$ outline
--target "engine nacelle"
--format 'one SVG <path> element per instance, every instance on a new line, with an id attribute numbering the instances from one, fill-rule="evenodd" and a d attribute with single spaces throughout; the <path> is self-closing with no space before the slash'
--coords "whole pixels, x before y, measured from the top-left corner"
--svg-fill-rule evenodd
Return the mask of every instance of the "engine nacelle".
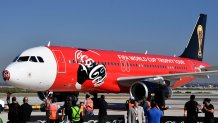
<path id="1" fill-rule="evenodd" d="M 142 100 L 145 96 L 147 99 L 148 95 L 148 91 L 149 93 L 147 86 L 142 82 L 137 82 L 133 84 L 130 89 L 130 96 L 133 97 L 135 98 L 133 99 Z"/>
<path id="2" fill-rule="evenodd" d="M 159 92 L 163 93 L 164 97 L 165 100 L 171 97 L 173 92 L 172 93 L 172 89 L 166 86 L 158 84 L 159 83 L 155 83 L 147 81 L 143 81 L 141 82 L 137 82 L 132 85 L 130 89 L 130 96 L 133 97 L 138 100 L 142 100 L 145 96 L 147 98 L 149 97 L 151 93 L 155 93 L 154 94 Z"/>

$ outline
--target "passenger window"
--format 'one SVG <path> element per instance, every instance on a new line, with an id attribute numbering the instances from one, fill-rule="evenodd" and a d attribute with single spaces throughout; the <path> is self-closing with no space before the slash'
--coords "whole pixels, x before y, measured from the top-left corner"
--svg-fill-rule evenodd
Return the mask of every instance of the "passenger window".
<path id="1" fill-rule="evenodd" d="M 29 57 L 30 56 L 22 56 L 18 58 L 17 62 L 24 62 L 28 61 Z"/>
<path id="2" fill-rule="evenodd" d="M 31 56 L 29 60 L 29 61 L 34 62 L 38 62 L 35 56 Z"/>
<path id="3" fill-rule="evenodd" d="M 38 60 L 40 63 L 44 63 L 44 61 L 42 57 L 38 56 L 37 55 Z M 73 62 L 74 64 L 74 61 Z"/>

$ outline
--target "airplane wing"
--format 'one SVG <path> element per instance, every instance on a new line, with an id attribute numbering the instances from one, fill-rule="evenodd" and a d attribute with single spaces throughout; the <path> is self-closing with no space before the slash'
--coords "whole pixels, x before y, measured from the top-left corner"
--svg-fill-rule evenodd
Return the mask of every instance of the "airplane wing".
<path id="1" fill-rule="evenodd" d="M 138 81 L 148 81 L 156 83 L 159 83 L 164 85 L 166 80 L 170 82 L 169 84 L 172 85 L 177 81 L 181 79 L 183 77 L 200 78 L 209 78 L 209 75 L 218 74 L 218 66 L 213 66 L 215 67 L 206 67 L 199 69 L 202 71 L 198 72 L 192 72 L 182 73 L 168 74 L 164 74 L 148 76 L 137 76 L 121 77 L 117 79 L 117 80 L 120 85 L 125 87 L 129 87 L 134 83 Z"/>

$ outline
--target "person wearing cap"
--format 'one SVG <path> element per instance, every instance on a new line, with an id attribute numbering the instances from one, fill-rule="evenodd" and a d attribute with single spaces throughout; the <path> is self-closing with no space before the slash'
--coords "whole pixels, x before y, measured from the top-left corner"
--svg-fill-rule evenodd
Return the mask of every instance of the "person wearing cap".
<path id="1" fill-rule="evenodd" d="M 128 123 L 145 123 L 144 109 L 140 106 L 139 105 L 138 100 L 135 100 L 134 102 L 134 106 L 133 107 L 129 109 L 128 118 Z"/>
<path id="2" fill-rule="evenodd" d="M 202 112 L 206 113 L 205 114 L 204 121 L 204 123 L 214 123 L 214 107 L 211 103 L 210 104 L 211 100 L 210 98 L 205 98 L 204 100 L 203 109 L 202 107 Z"/>
<path id="3" fill-rule="evenodd" d="M 19 123 L 19 116 L 20 110 L 20 106 L 16 100 L 16 97 L 12 97 L 12 103 L 10 104 L 9 105 L 8 119 L 10 123 Z"/>
<path id="4" fill-rule="evenodd" d="M 99 123 L 106 123 L 107 121 L 107 110 L 108 104 L 105 100 L 105 96 L 103 95 L 101 95 L 101 97 L 99 101 L 99 111 L 98 115 Z"/>
<path id="5" fill-rule="evenodd" d="M 151 109 L 147 110 L 146 113 L 146 118 L 148 122 L 149 123 L 160 123 L 160 120 L 163 115 L 163 113 L 159 108 L 156 102 L 154 101 L 152 101 L 151 104 Z"/>
<path id="6" fill-rule="evenodd" d="M 28 98 L 26 97 L 23 98 L 23 103 L 20 108 L 20 121 L 23 123 L 27 123 L 25 122 L 30 121 L 30 118 L 32 110 L 32 106 L 28 104 Z"/>

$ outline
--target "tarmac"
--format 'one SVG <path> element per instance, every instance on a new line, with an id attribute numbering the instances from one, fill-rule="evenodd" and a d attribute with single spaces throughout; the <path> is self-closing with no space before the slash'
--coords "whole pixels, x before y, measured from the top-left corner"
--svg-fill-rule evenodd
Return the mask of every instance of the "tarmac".
<path id="1" fill-rule="evenodd" d="M 169 109 L 164 112 L 164 116 L 183 116 L 184 114 L 184 104 L 188 101 L 191 94 L 174 94 L 170 99 L 166 100 L 166 105 L 170 107 Z M 125 115 L 125 118 L 127 112 L 125 109 L 125 102 L 129 97 L 129 95 L 127 94 L 104 94 L 109 105 L 108 114 L 109 115 Z M 204 94 L 198 93 L 200 94 L 195 94 L 196 96 L 196 100 L 199 104 L 204 105 L 202 104 L 204 98 L 210 98 L 212 99 L 211 103 L 213 104 L 215 108 L 215 112 L 214 113 L 215 117 L 218 117 L 218 109 L 216 109 L 218 106 L 218 94 L 214 93 Z M 29 104 L 34 105 L 39 105 L 42 103 L 44 103 L 36 96 L 32 95 L 28 97 L 29 99 Z M 45 116 L 45 112 L 42 112 L 38 110 L 34 110 L 32 113 L 32 116 Z M 3 121 L 3 123 L 6 123 L 7 121 L 7 111 L 3 111 L 0 115 Z M 77 102 L 83 102 L 84 100 L 85 95 L 83 94 L 82 93 L 79 97 L 79 101 Z M 17 96 L 17 101 L 20 103 L 18 104 L 22 104 L 22 102 L 23 96 Z M 4 101 L 6 101 L 6 97 L 2 96 L 0 96 L 0 99 Z M 98 115 L 98 109 L 95 109 L 94 112 L 95 115 Z M 204 117 L 204 113 L 200 113 L 199 116 L 200 117 Z M 63 105 L 63 102 L 61 102 L 60 105 Z"/>

